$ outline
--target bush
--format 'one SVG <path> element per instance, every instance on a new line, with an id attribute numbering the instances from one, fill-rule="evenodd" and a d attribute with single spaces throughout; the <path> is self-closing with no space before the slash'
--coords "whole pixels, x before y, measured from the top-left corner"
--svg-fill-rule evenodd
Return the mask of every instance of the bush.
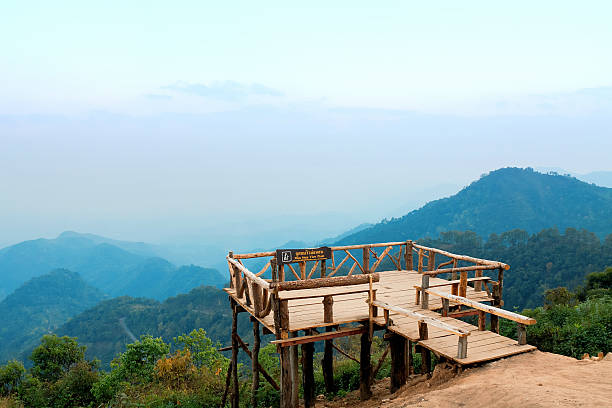
<path id="1" fill-rule="evenodd" d="M 25 369 L 22 363 L 15 360 L 11 360 L 5 365 L 0 367 L 0 396 L 7 396 L 13 393 L 21 383 L 23 379 L 25 373 Z"/>
<path id="2" fill-rule="evenodd" d="M 69 369 L 73 364 L 84 361 L 85 346 L 79 346 L 76 338 L 65 337 L 59 337 L 55 335 L 44 335 L 41 340 L 41 344 L 33 350 L 30 359 L 35 363 L 30 371 L 33 376 L 43 381 L 48 381 L 53 382 L 59 380 Z"/>

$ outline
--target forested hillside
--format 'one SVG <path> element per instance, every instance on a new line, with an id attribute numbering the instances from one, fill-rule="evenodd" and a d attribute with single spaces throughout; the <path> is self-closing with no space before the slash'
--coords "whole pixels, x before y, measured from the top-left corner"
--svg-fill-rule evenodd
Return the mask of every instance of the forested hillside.
<path id="1" fill-rule="evenodd" d="M 568 228 L 563 234 L 553 228 L 531 234 L 523 230 L 514 230 L 498 234 L 491 234 L 486 241 L 476 233 L 470 231 L 464 232 L 452 231 L 443 233 L 436 239 L 427 238 L 419 241 L 425 245 L 447 250 L 454 253 L 467 254 L 477 257 L 505 262 L 512 267 L 504 276 L 504 295 L 505 308 L 532 308 L 542 305 L 544 290 L 561 286 L 572 289 L 577 287 L 589 273 L 601 270 L 612 265 L 612 233 L 601 241 L 593 232 Z"/>
<path id="2" fill-rule="evenodd" d="M 568 176 L 538 173 L 530 169 L 504 168 L 489 173 L 451 197 L 430 202 L 421 208 L 407 214 L 402 217 L 384 221 L 364 230 L 347 236 L 338 241 L 338 244 L 351 244 L 405 240 L 410 239 L 414 240 L 426 237 L 437 237 L 439 233 L 453 230 L 464 231 L 469 230 L 485 237 L 492 233 L 500 233 L 518 228 L 533 234 L 546 228 L 556 227 L 562 230 L 569 227 L 586 229 L 593 232 L 601 238 L 612 232 L 612 189 L 589 184 Z"/>
<path id="3" fill-rule="evenodd" d="M 80 343 L 87 346 L 87 358 L 99 358 L 105 368 L 118 353 L 125 351 L 125 346 L 133 341 L 127 329 L 137 338 L 145 334 L 161 337 L 169 343 L 177 336 L 202 327 L 214 342 L 228 343 L 230 335 L 231 313 L 226 293 L 213 287 L 200 286 L 187 293 L 169 298 L 161 303 L 152 299 L 121 297 L 107 300 L 73 318 L 55 331 L 59 335 L 65 335 L 78 338 Z M 246 314 L 241 314 L 239 327 L 243 338 L 247 339 L 252 335 Z"/>
<path id="4" fill-rule="evenodd" d="M 63 233 L 55 239 L 40 239 L 23 242 L 0 250 L 0 299 L 6 296 L 28 279 L 39 276 L 57 268 L 65 268 L 79 273 L 87 283 L 112 296 L 126 295 L 151 297 L 161 300 L 179 293 L 184 293 L 197 286 L 202 285 L 222 286 L 225 282 L 225 277 L 214 269 L 203 268 L 195 265 L 178 267 L 162 258 L 143 255 L 147 250 L 145 244 L 134 243 L 131 246 L 124 242 L 120 244 L 125 247 L 134 248 L 138 253 L 131 252 L 114 245 L 95 235 L 85 235 L 73 233 Z"/>
<path id="5" fill-rule="evenodd" d="M 89 285 L 76 273 L 63 269 L 59 269 L 45 275 L 31 279 L 6 298 L 0 302 L 0 361 L 5 361 L 18 355 L 38 342 L 42 334 L 53 332 L 56 328 L 64 323 L 71 317 L 97 304 L 104 296 L 100 291 Z"/>

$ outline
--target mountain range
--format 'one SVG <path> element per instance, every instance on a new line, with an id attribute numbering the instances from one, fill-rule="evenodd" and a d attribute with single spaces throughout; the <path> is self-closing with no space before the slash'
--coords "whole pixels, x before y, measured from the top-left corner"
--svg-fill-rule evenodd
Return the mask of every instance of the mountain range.
<path id="1" fill-rule="evenodd" d="M 87 284 L 77 273 L 62 269 L 58 269 L 41 276 L 30 279 L 11 294 L 0 302 L 0 362 L 10 358 L 33 346 L 40 338 L 44 334 L 53 332 L 70 318 L 97 304 L 107 297 L 97 289 Z"/>
<path id="2" fill-rule="evenodd" d="M 86 282 L 111 296 L 131 295 L 136 296 L 144 296 L 162 300 L 170 296 L 186 292 L 192 288 L 203 284 L 221 287 L 227 279 L 216 270 L 193 265 L 177 267 L 165 259 L 155 256 L 151 245 L 140 243 L 132 243 L 112 240 L 90 234 L 80 234 L 73 232 L 64 232 L 54 239 L 39 239 L 23 242 L 0 250 L 0 300 L 29 279 L 46 273 L 54 269 L 63 268 L 79 273 Z"/>
<path id="3" fill-rule="evenodd" d="M 401 217 L 383 221 L 373 226 L 346 236 L 335 244 L 353 244 L 375 242 L 397 241 L 430 237 L 436 238 L 443 231 L 472 231 L 486 237 L 492 233 L 499 233 L 518 228 L 533 233 L 549 227 L 556 227 L 561 230 L 569 227 L 586 229 L 595 233 L 601 238 L 612 232 L 612 189 L 587 183 L 570 176 L 540 173 L 528 168 L 503 168 L 489 173 L 452 196 L 434 201 Z"/>

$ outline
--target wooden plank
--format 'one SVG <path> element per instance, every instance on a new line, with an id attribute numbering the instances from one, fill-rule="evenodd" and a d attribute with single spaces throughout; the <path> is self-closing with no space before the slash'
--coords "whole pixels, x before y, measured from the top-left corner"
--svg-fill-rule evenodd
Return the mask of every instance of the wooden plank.
<path id="1" fill-rule="evenodd" d="M 446 298 L 453 302 L 467 306 L 493 314 L 522 324 L 531 325 L 536 323 L 535 319 L 502 309 L 496 307 L 483 304 L 463 297 L 443 293 L 430 289 L 425 290 L 431 294 Z"/>
<path id="2" fill-rule="evenodd" d="M 380 278 L 379 273 L 372 273 L 374 274 L 369 274 L 354 276 L 345 276 L 322 278 L 313 279 L 301 281 L 296 281 L 274 282 L 268 285 L 273 289 L 277 289 L 280 291 L 297 290 L 329 287 L 364 284 L 369 282 L 369 277 L 371 276 L 373 282 L 379 282 Z"/>
<path id="3" fill-rule="evenodd" d="M 400 314 L 412 317 L 415 317 L 431 325 L 448 331 L 461 336 L 469 335 L 469 333 L 462 329 L 457 328 L 430 317 L 428 317 L 420 313 L 398 307 L 379 301 L 373 301 L 372 304 L 378 307 Z"/>
<path id="4" fill-rule="evenodd" d="M 324 297 L 330 295 L 341 295 L 368 292 L 369 288 L 369 284 L 358 284 L 356 285 L 346 286 L 326 287 L 310 289 L 305 289 L 289 291 L 279 291 L 278 295 L 280 299 L 292 300 L 295 299 L 303 299 Z M 379 288 L 378 284 L 374 285 L 375 289 Z"/>
<path id="5" fill-rule="evenodd" d="M 351 328 L 341 329 L 337 331 L 291 338 L 286 339 L 274 340 L 269 343 L 278 345 L 282 347 L 286 347 L 295 345 L 308 343 L 353 335 L 364 333 L 368 330 L 364 327 L 357 327 L 355 328 Z"/>

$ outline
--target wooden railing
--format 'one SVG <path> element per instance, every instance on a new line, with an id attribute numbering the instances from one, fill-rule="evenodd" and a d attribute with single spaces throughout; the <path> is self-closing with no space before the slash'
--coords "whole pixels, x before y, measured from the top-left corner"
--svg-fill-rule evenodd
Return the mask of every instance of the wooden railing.
<path id="1" fill-rule="evenodd" d="M 245 298 L 245 303 L 253 309 L 253 314 L 260 319 L 269 315 L 273 309 L 273 295 L 286 290 L 309 289 L 339 286 L 356 285 L 368 282 L 367 276 L 376 274 L 378 269 L 415 270 L 423 275 L 423 289 L 429 289 L 429 277 L 450 274 L 450 279 L 459 281 L 453 284 L 453 294 L 465 297 L 468 282 L 472 282 L 476 291 L 481 291 L 484 283 L 486 291 L 492 294 L 493 306 L 502 306 L 501 296 L 503 272 L 510 267 L 504 263 L 455 254 L 443 250 L 423 246 L 410 241 L 339 246 L 331 247 L 331 259 L 312 262 L 299 262 L 284 264 L 276 264 L 276 251 L 239 254 L 229 253 L 227 258 L 230 274 L 230 286 L 234 288 L 239 299 Z M 483 271 L 498 271 L 497 281 L 482 279 Z M 247 260 L 256 261 L 257 272 L 253 272 L 244 264 Z M 424 291 L 422 300 L 426 306 L 428 296 Z M 467 278 L 470 272 L 474 272 L 474 278 Z M 493 284 L 491 292 L 488 288 L 487 283 Z M 271 278 L 265 278 L 267 271 Z"/>

